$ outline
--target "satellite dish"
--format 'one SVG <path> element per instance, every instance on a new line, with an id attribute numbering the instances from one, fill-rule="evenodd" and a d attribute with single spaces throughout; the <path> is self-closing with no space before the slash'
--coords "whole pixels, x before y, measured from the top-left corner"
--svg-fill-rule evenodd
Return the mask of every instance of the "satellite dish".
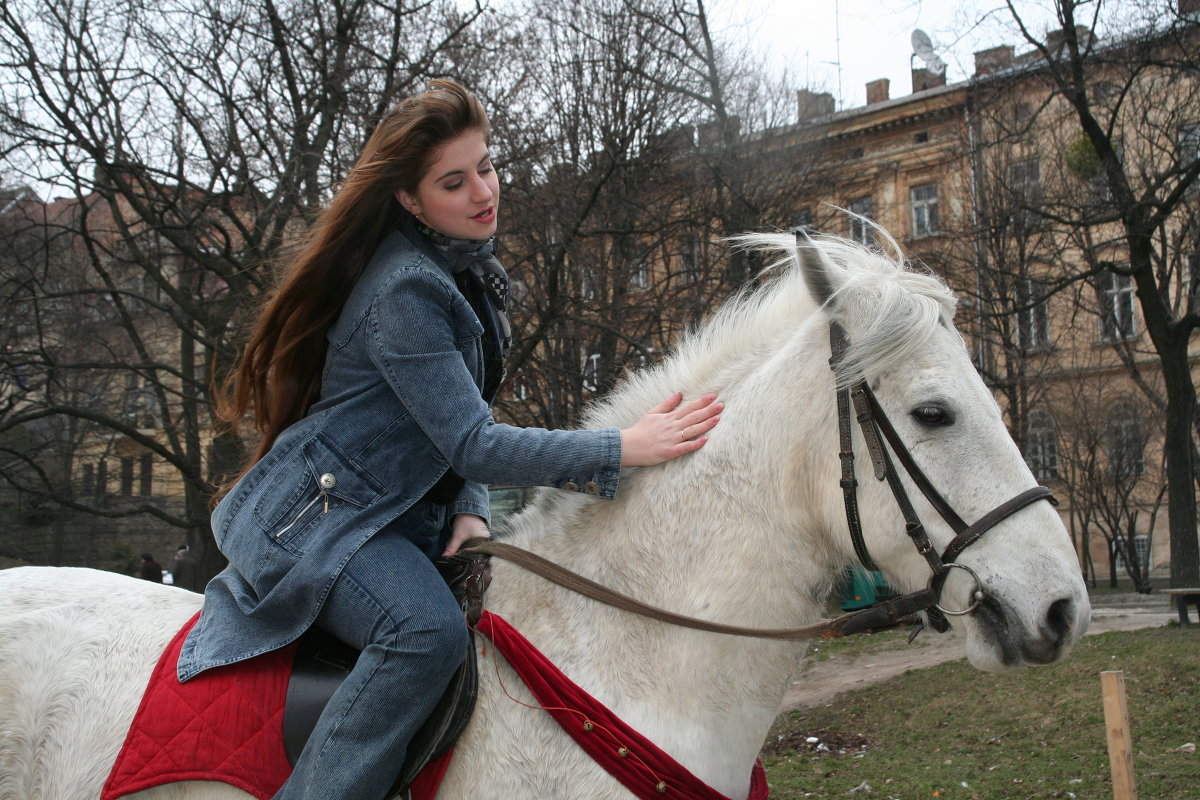
<path id="1" fill-rule="evenodd" d="M 946 63 L 936 54 L 930 36 L 921 29 L 914 29 L 911 35 L 911 41 L 915 56 L 921 58 L 930 74 L 939 75 L 945 73 Z"/>

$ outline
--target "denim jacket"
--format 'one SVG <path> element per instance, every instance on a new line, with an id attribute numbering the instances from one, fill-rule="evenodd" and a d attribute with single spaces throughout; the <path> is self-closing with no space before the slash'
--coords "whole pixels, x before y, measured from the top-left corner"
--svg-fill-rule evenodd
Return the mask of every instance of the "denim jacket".
<path id="1" fill-rule="evenodd" d="M 364 542 L 412 508 L 450 468 L 467 481 L 447 511 L 488 516 L 486 483 L 550 486 L 608 498 L 615 496 L 620 470 L 620 430 L 551 430 L 496 424 L 480 390 L 484 384 L 482 334 L 499 324 L 493 312 L 482 321 L 459 290 L 443 258 L 411 224 L 383 240 L 329 332 L 321 396 L 306 417 L 283 431 L 267 454 L 248 471 L 214 510 L 212 525 L 217 544 L 231 564 L 206 587 L 203 614 L 184 644 L 177 667 L 183 681 L 209 668 L 249 658 L 289 644 L 312 624 L 341 569 Z"/>

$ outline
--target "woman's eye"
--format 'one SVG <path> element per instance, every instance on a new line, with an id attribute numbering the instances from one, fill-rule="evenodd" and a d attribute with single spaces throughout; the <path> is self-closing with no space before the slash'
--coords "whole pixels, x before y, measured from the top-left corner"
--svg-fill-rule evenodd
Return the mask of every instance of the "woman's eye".
<path id="1" fill-rule="evenodd" d="M 452 184 L 448 184 L 443 186 L 444 190 L 448 191 L 452 191 L 456 190 L 464 184 L 461 182 L 457 182 Z"/>
<path id="2" fill-rule="evenodd" d="M 941 407 L 932 405 L 918 407 L 913 410 L 912 414 L 915 419 L 923 425 L 932 426 L 941 426 L 953 424 L 953 416 L 949 411 Z"/>

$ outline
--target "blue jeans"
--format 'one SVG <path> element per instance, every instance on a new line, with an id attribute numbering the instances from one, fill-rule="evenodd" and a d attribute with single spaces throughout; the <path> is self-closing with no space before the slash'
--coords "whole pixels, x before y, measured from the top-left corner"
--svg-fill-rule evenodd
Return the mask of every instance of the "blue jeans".
<path id="1" fill-rule="evenodd" d="M 400 772 L 409 741 L 432 710 L 465 655 L 470 642 L 462 611 L 429 557 L 445 545 L 445 507 L 419 503 L 394 524 L 382 530 L 357 551 L 335 583 L 315 624 L 362 652 L 355 666 L 331 699 L 320 718 L 291 775 L 273 800 L 383 800 Z"/>

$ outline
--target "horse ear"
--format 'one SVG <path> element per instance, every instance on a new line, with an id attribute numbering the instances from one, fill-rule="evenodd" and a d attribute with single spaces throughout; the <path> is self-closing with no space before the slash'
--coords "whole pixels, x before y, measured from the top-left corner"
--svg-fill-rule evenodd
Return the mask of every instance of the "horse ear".
<path id="1" fill-rule="evenodd" d="M 841 270 L 826 256 L 819 245 L 811 239 L 803 229 L 797 229 L 795 233 L 796 243 L 796 254 L 807 286 L 815 299 L 823 306 L 830 303 L 840 283 Z"/>

